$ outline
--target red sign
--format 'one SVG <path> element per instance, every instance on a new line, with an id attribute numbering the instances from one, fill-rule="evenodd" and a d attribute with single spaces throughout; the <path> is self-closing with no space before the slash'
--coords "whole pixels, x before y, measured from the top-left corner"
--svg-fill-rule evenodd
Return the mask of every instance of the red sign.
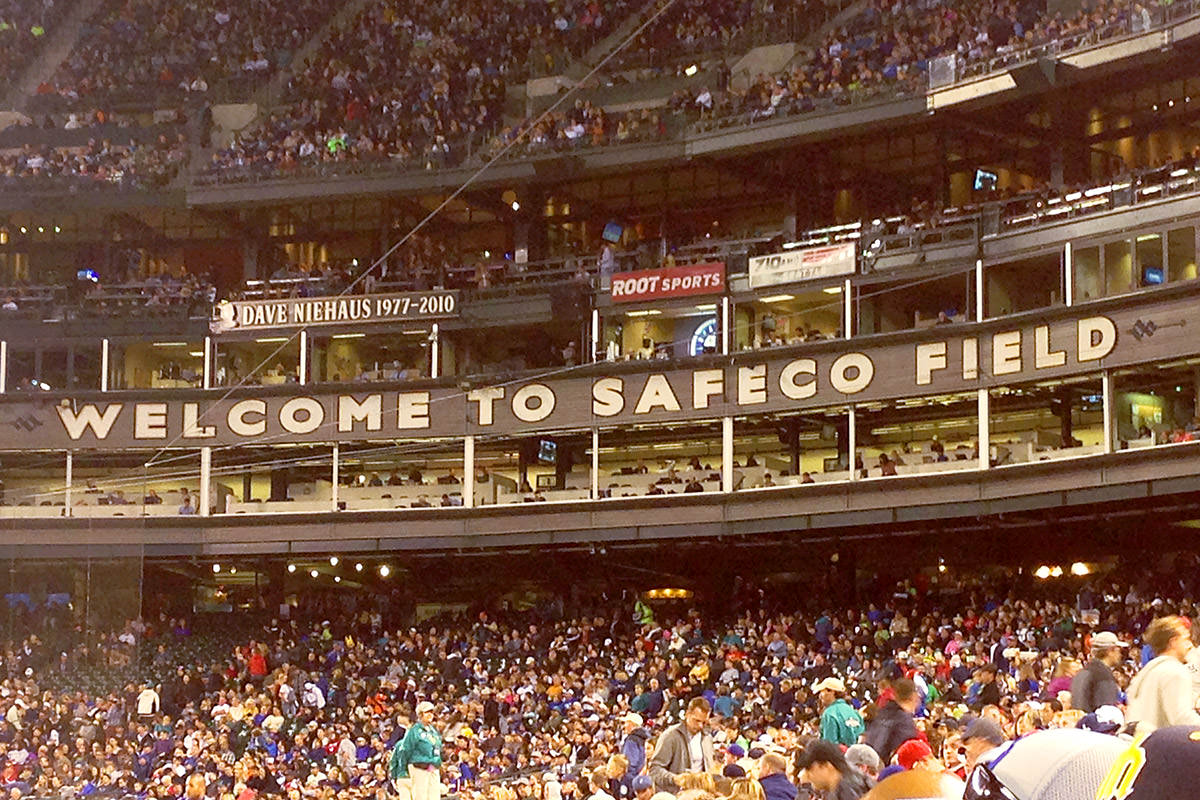
<path id="1" fill-rule="evenodd" d="M 613 274 L 611 285 L 611 296 L 614 303 L 636 302 L 668 298 L 721 293 L 725 288 L 725 264 L 721 261 L 666 268 Z"/>

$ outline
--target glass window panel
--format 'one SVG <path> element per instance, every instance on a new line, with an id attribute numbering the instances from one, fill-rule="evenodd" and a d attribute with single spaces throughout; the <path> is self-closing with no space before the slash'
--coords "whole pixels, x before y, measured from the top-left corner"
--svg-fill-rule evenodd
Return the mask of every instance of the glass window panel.
<path id="1" fill-rule="evenodd" d="M 1108 242 L 1104 244 L 1105 294 L 1110 295 L 1122 294 L 1131 290 L 1133 286 L 1130 246 L 1129 242 L 1125 240 Z"/>
<path id="2" fill-rule="evenodd" d="M 1195 231 L 1191 226 L 1169 230 L 1168 235 L 1167 247 L 1168 261 L 1168 281 L 1179 281 L 1196 279 L 1197 273 Z"/>

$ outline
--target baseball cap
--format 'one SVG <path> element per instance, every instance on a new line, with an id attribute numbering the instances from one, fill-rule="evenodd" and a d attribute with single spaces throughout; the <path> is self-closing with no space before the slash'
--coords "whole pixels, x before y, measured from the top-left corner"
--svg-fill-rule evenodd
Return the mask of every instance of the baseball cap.
<path id="1" fill-rule="evenodd" d="M 745 770 L 741 765 L 735 763 L 725 765 L 722 771 L 722 775 L 727 778 L 739 778 L 747 776 Z"/>
<path id="2" fill-rule="evenodd" d="M 639 775 L 632 780 L 632 788 L 634 792 L 640 792 L 653 787 L 653 780 L 647 775 Z"/>
<path id="3" fill-rule="evenodd" d="M 845 761 L 845 757 L 838 745 L 832 742 L 821 739 L 815 739 L 810 741 L 800 753 L 794 763 L 797 770 L 806 769 L 816 763 L 827 763 L 837 766 Z"/>
<path id="4" fill-rule="evenodd" d="M 845 753 L 845 758 L 850 765 L 856 768 L 866 768 L 874 774 L 879 772 L 883 766 L 882 761 L 878 754 L 871 746 L 864 744 L 856 744 L 849 747 Z"/>
<path id="5" fill-rule="evenodd" d="M 1106 648 L 1111 647 L 1129 647 L 1128 643 L 1121 641 L 1113 632 L 1107 631 L 1100 631 L 1093 635 L 1091 639 L 1091 645 L 1093 648 L 1100 647 Z"/>
<path id="6" fill-rule="evenodd" d="M 1109 772 L 1093 796 L 1100 799 L 1121 796 L 1125 800 L 1174 800 L 1178 798 L 1195 796 L 1196 787 L 1200 782 L 1200 725 L 1162 727 L 1145 737 L 1139 737 L 1130 745 L 1125 745 L 1111 764 Z M 1117 784 L 1130 787 L 1127 794 L 1119 795 L 1116 790 Z M 1114 741 L 1113 737 L 1104 737 Z"/>
<path id="7" fill-rule="evenodd" d="M 982 760 L 1016 800 L 1075 800 L 1094 797 L 1107 771 L 1127 745 L 1115 737 L 1079 729 L 1063 728 L 1035 732 L 987 754 Z"/>
<path id="8" fill-rule="evenodd" d="M 426 712 L 435 710 L 433 703 L 426 701 L 420 701 L 415 708 L 415 713 L 419 715 Z"/>
<path id="9" fill-rule="evenodd" d="M 746 753 L 744 748 L 739 744 L 733 743 L 727 746 L 725 751 L 737 758 L 743 758 Z"/>
<path id="10" fill-rule="evenodd" d="M 1003 744 L 1005 740 L 1003 732 L 997 723 L 990 719 L 982 717 L 976 717 L 968 722 L 962 736 L 963 742 L 976 738 L 981 738 L 997 746 Z"/>
<path id="11" fill-rule="evenodd" d="M 640 714 L 631 711 L 626 713 L 622 718 L 622 721 L 631 723 L 637 726 L 641 726 L 643 723 L 643 719 Z"/>
<path id="12" fill-rule="evenodd" d="M 1083 716 L 1079 721 L 1076 727 L 1105 734 L 1114 734 L 1124 726 L 1124 716 L 1120 709 L 1114 706 L 1108 705 L 1099 707 L 1094 711 Z"/>
<path id="13" fill-rule="evenodd" d="M 832 690 L 839 693 L 844 693 L 846 690 L 844 682 L 839 678 L 831 676 L 824 679 L 815 685 L 813 691 L 818 692 L 825 690 Z"/>
<path id="14" fill-rule="evenodd" d="M 923 759 L 932 756 L 932 751 L 930 747 L 925 741 L 918 739 L 910 739 L 902 744 L 895 752 L 896 761 L 907 770 L 912 769 L 914 765 Z"/>

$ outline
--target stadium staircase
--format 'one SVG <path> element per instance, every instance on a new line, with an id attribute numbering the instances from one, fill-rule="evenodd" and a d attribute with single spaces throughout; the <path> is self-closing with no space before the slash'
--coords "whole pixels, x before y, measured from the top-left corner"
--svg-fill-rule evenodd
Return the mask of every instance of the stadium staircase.
<path id="1" fill-rule="evenodd" d="M 373 0 L 350 0 L 342 7 L 319 28 L 308 41 L 295 51 L 287 68 L 279 70 L 265 86 L 257 91 L 247 102 L 256 104 L 260 110 L 274 106 L 282 100 L 284 91 L 291 76 L 298 68 L 306 64 L 324 42 L 335 32 L 349 25 Z"/>
<path id="2" fill-rule="evenodd" d="M 3 108 L 23 112 L 27 108 L 29 100 L 39 85 L 50 79 L 72 50 L 87 22 L 100 8 L 105 0 L 78 0 L 50 30 L 47 34 L 47 39 L 39 55 L 7 89 L 7 94 L 3 99 Z"/>
<path id="3" fill-rule="evenodd" d="M 863 13 L 871 6 L 870 0 L 858 0 L 850 3 L 838 13 L 832 17 L 824 24 L 797 43 L 796 52 L 792 58 L 775 70 L 781 72 L 789 70 L 801 63 L 806 62 L 829 34 L 846 25 Z M 732 69 L 735 81 L 739 76 L 738 69 L 743 66 L 740 62 Z M 752 77 L 758 73 L 757 71 L 748 74 Z"/>
<path id="4" fill-rule="evenodd" d="M 567 67 L 564 74 L 574 83 L 581 80 L 614 51 L 668 0 L 650 0 L 641 9 L 630 15 L 607 36 L 600 40 L 578 58 L 573 60 Z"/>

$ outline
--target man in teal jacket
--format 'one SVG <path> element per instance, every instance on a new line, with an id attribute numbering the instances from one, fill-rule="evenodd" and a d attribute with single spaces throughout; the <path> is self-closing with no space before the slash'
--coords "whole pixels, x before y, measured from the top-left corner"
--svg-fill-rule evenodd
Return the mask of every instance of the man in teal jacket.
<path id="1" fill-rule="evenodd" d="M 820 738 L 847 747 L 857 743 L 864 730 L 864 724 L 861 715 L 844 699 L 845 687 L 843 681 L 835 677 L 827 677 L 814 687 L 824 708 L 820 720 Z"/>
<path id="2" fill-rule="evenodd" d="M 427 701 L 422 701 L 416 705 L 417 722 L 410 727 L 401 741 L 396 744 L 390 757 L 389 774 L 403 800 L 408 800 L 407 795 L 411 796 L 411 800 L 439 800 L 441 792 L 440 776 L 442 744 L 442 738 L 438 730 L 433 727 L 434 705 Z"/>

